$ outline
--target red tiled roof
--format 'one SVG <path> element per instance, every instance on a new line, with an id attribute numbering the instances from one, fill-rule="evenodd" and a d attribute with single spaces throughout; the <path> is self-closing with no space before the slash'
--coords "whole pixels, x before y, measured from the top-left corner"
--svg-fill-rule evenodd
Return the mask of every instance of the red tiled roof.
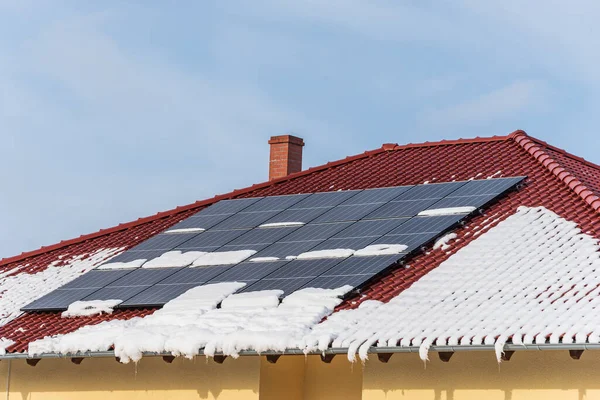
<path id="1" fill-rule="evenodd" d="M 578 223 L 583 230 L 600 239 L 600 197 L 600 167 L 528 136 L 521 130 L 507 136 L 404 145 L 386 144 L 378 149 L 296 173 L 284 178 L 259 184 L 101 231 L 0 261 L 0 267 L 4 272 L 20 265 L 30 264 L 24 273 L 34 273 L 42 270 L 61 255 L 75 255 L 88 254 L 100 248 L 117 247 L 131 247 L 176 223 L 206 206 L 221 199 L 327 191 L 342 189 L 359 189 L 457 180 L 482 179 L 491 176 L 528 176 L 525 188 L 510 194 L 487 210 L 485 215 L 477 217 L 457 232 L 459 239 L 449 252 L 433 251 L 422 254 L 409 261 L 411 268 L 395 270 L 364 289 L 362 299 L 389 300 L 469 242 L 475 231 L 486 230 L 491 226 L 481 227 L 489 216 L 496 216 L 493 225 L 513 213 L 518 206 L 544 206 L 564 218 Z M 0 336 L 17 342 L 7 350 L 14 352 L 25 351 L 29 342 L 47 335 L 70 332 L 82 326 L 113 318 L 128 318 L 149 313 L 153 309 L 116 311 L 112 316 L 66 319 L 55 313 L 35 313 L 25 314 L 0 328 Z M 355 307 L 359 299 L 348 299 L 340 308 Z M 16 331 L 21 327 L 26 332 Z"/>

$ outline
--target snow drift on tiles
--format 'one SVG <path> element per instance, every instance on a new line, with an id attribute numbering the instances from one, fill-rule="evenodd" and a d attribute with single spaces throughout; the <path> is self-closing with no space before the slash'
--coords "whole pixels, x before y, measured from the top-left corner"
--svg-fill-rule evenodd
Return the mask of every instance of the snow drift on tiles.
<path id="1" fill-rule="evenodd" d="M 357 309 L 335 313 L 314 329 L 305 339 L 306 349 L 322 349 L 327 346 L 348 347 L 348 357 L 353 360 L 357 350 L 361 358 L 366 359 L 369 346 L 419 346 L 421 358 L 426 359 L 430 345 L 495 345 L 498 360 L 507 340 L 511 339 L 514 344 L 553 343 L 600 343 L 600 255 L 597 240 L 581 232 L 577 225 L 542 207 L 534 208 L 520 207 L 517 212 L 470 243 L 386 304 L 366 302 Z"/>
<path id="2" fill-rule="evenodd" d="M 89 271 L 109 258 L 123 251 L 122 247 L 121 248 L 101 249 L 92 253 L 58 259 L 48 265 L 46 269 L 33 274 L 27 273 L 27 266 L 15 268 L 0 275 L 0 326 L 4 325 L 21 315 L 21 308 L 35 300 L 49 293 Z M 10 275 L 17 272 L 18 274 Z"/>
<path id="3" fill-rule="evenodd" d="M 193 288 L 151 315 L 126 321 L 110 321 L 91 326 L 86 326 L 69 334 L 46 338 L 30 343 L 28 352 L 32 355 L 52 352 L 64 354 L 82 351 L 96 351 L 107 350 L 114 346 L 115 354 L 123 362 L 138 361 L 144 352 L 170 352 L 175 355 L 183 355 L 190 358 L 198 354 L 202 348 L 208 357 L 218 352 L 236 357 L 241 350 L 255 350 L 260 352 L 269 350 L 282 351 L 288 348 L 297 348 L 303 343 L 302 338 L 341 302 L 340 297 L 352 288 L 347 286 L 339 289 L 303 289 L 288 296 L 279 304 L 280 291 L 274 290 L 234 294 L 244 283 L 226 282 Z M 222 301 L 222 308 L 216 308 Z"/>

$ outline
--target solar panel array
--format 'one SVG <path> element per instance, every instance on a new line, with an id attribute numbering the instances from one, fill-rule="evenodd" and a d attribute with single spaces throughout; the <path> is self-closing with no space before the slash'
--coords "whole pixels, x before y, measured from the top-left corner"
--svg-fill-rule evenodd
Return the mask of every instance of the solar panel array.
<path id="1" fill-rule="evenodd" d="M 123 270 L 93 270 L 26 306 L 25 311 L 66 309 L 75 300 L 97 300 L 122 299 L 121 307 L 160 306 L 195 286 L 217 282 L 236 281 L 248 283 L 241 291 L 280 289 L 287 294 L 304 287 L 334 288 L 347 285 L 357 288 L 388 269 L 398 261 L 429 243 L 458 224 L 467 215 L 418 216 L 422 210 L 469 206 L 481 208 L 522 181 L 524 177 L 516 177 L 370 189 L 241 199 L 220 201 L 114 258 L 108 262 L 127 262 L 140 259 L 151 260 L 170 250 L 214 252 L 253 250 L 257 252 L 250 258 L 271 257 L 279 260 L 255 262 L 248 260 L 232 265 L 172 268 L 142 268 Z M 285 259 L 309 251 L 339 249 L 360 249 L 372 244 L 407 245 L 402 254 L 314 259 Z M 286 222 L 302 222 L 296 226 L 260 226 Z"/>

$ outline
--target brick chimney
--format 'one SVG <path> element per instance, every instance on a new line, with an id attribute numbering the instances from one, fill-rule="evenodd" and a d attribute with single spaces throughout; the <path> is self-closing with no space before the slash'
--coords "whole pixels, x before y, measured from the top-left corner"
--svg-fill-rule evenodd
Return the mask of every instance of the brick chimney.
<path id="1" fill-rule="evenodd" d="M 277 179 L 302 170 L 302 149 L 304 145 L 304 139 L 290 135 L 282 135 L 280 136 L 272 136 L 268 142 L 270 146 L 269 176 L 269 180 Z"/>

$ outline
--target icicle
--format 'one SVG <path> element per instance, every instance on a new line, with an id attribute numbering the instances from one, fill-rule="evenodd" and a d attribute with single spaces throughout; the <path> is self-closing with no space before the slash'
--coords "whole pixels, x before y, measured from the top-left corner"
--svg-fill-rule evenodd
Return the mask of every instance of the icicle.
<path id="1" fill-rule="evenodd" d="M 494 346 L 495 348 L 495 352 L 498 363 L 501 363 L 502 359 L 502 355 L 504 354 L 504 346 L 507 340 L 507 336 L 503 335 L 499 336 Z"/>

